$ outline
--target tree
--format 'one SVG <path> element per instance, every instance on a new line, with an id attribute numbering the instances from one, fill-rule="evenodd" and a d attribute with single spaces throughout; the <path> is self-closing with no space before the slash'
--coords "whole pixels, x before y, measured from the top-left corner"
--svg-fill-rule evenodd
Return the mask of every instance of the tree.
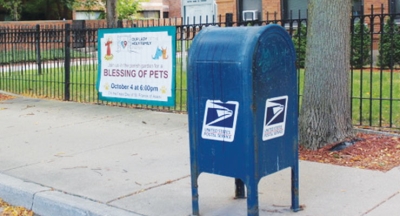
<path id="1" fill-rule="evenodd" d="M 140 6 L 140 2 L 143 2 L 143 0 L 118 0 L 117 3 L 117 7 L 118 19 L 122 20 L 123 19 L 133 19 L 133 17 L 137 12 L 138 11 Z"/>
<path id="2" fill-rule="evenodd" d="M 383 32 L 379 41 L 379 54 L 377 58 L 377 65 L 383 68 L 384 68 L 390 67 L 392 70 L 395 64 L 400 64 L 400 30 L 399 26 L 395 23 L 393 18 L 389 18 L 384 25 L 383 30 Z"/>
<path id="3" fill-rule="evenodd" d="M 107 27 L 109 28 L 113 28 L 117 27 L 118 16 L 116 8 L 117 6 L 117 0 L 107 0 L 106 3 L 106 13 Z"/>
<path id="4" fill-rule="evenodd" d="M 360 21 L 357 21 L 354 26 L 354 28 L 352 34 L 353 36 L 351 42 L 351 49 L 352 54 L 351 65 L 355 68 L 362 68 L 363 66 L 371 63 L 370 49 L 371 45 L 371 36 L 369 28 Z"/>
<path id="5" fill-rule="evenodd" d="M 84 8 L 90 10 L 95 8 L 104 10 L 106 14 L 107 24 L 108 27 L 116 27 L 118 19 L 120 20 L 125 19 L 133 19 L 133 17 L 138 11 L 140 6 L 140 2 L 148 1 L 146 0 L 91 0 L 81 1 L 75 0 L 74 5 L 73 3 L 73 8 Z"/>
<path id="6" fill-rule="evenodd" d="M 292 40 L 295 47 L 297 60 L 297 66 L 301 68 L 304 68 L 305 64 L 306 46 L 307 41 L 306 40 L 307 32 L 307 28 L 305 24 L 301 23 L 300 24 L 297 30 L 292 36 Z"/>
<path id="7" fill-rule="evenodd" d="M 9 11 L 10 15 L 12 20 L 16 21 L 20 20 L 22 8 L 22 0 L 0 0 L 0 5 L 4 8 Z"/>
<path id="8" fill-rule="evenodd" d="M 55 19 L 55 20 L 68 19 L 72 17 L 72 12 L 71 10 L 75 0 L 28 0 L 24 2 L 23 11 L 23 18 L 31 20 L 32 19 L 44 19 L 48 20 Z"/>
<path id="9" fill-rule="evenodd" d="M 310 149 L 316 149 L 324 146 L 330 143 L 341 141 L 353 135 L 350 110 L 349 79 L 350 57 L 350 27 L 351 1 L 345 0 L 326 1 L 316 0 L 309 0 L 308 9 L 308 25 L 305 67 L 305 80 L 303 97 L 299 120 L 300 134 L 299 132 L 300 144 Z"/>

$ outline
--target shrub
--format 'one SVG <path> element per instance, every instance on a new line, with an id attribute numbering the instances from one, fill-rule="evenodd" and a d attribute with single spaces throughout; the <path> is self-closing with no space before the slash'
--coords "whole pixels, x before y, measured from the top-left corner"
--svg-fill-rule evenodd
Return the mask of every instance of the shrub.
<path id="1" fill-rule="evenodd" d="M 353 37 L 352 44 L 352 58 L 350 62 L 353 67 L 360 68 L 363 66 L 371 63 L 370 47 L 371 45 L 371 36 L 369 33 L 369 28 L 365 25 L 363 29 L 364 34 L 362 38 L 361 26 L 361 22 L 357 22 L 354 27 Z M 304 69 L 305 64 L 306 48 L 306 44 L 307 27 L 303 24 L 301 24 L 296 32 L 295 31 L 292 37 L 293 42 L 296 50 L 297 58 L 297 66 Z"/>
<path id="2" fill-rule="evenodd" d="M 296 51 L 297 63 L 297 67 L 302 68 L 304 68 L 305 64 L 306 50 L 306 43 L 307 27 L 302 23 L 301 23 L 298 29 L 293 33 L 292 38 L 293 43 Z"/>
<path id="3" fill-rule="evenodd" d="M 384 25 L 383 29 L 383 33 L 381 35 L 379 42 L 379 53 L 377 61 L 377 65 L 383 68 L 390 67 L 388 68 L 393 68 L 394 65 L 400 63 L 400 31 L 399 27 L 395 24 L 393 19 L 388 19 Z"/>
<path id="4" fill-rule="evenodd" d="M 371 53 L 370 49 L 371 43 L 371 36 L 369 32 L 369 28 L 361 23 L 359 20 L 354 26 L 353 35 L 352 33 L 351 50 L 351 57 L 352 57 L 350 62 L 352 67 L 357 68 L 361 68 L 366 65 L 371 64 L 371 57 L 370 53 Z"/>

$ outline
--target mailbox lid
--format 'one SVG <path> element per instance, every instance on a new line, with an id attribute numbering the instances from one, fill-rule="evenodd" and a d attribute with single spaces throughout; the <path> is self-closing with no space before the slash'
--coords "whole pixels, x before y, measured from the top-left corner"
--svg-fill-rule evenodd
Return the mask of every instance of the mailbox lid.
<path id="1" fill-rule="evenodd" d="M 251 69 L 251 61 L 255 46 L 260 36 L 268 26 L 261 27 L 228 27 L 224 28 L 216 27 L 208 27 L 200 31 L 200 32 L 194 39 L 189 51 L 189 63 L 206 61 L 221 62 L 233 62 L 248 63 L 246 68 Z"/>

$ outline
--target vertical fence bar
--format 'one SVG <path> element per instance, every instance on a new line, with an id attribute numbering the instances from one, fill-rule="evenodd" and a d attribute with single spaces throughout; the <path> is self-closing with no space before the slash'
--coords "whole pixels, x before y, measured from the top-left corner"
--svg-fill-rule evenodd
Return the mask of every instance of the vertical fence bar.
<path id="1" fill-rule="evenodd" d="M 71 28 L 70 24 L 65 24 L 65 60 L 64 64 L 65 70 L 64 91 L 64 99 L 65 101 L 69 101 L 70 99 L 70 64 L 71 60 L 70 51 L 70 44 Z"/>
<path id="2" fill-rule="evenodd" d="M 5 30 L 4 35 L 4 39 L 5 45 L 4 50 L 6 58 L 5 58 L 8 65 L 10 64 L 10 56 L 8 51 L 9 41 L 9 37 L 10 31 L 9 27 L 6 27 Z M 2 90 L 8 90 L 8 77 L 9 73 L 6 71 L 9 71 L 9 66 L 8 68 L 6 67 L 3 71 L 4 77 L 4 81 L 2 86 Z"/>
<path id="3" fill-rule="evenodd" d="M 350 111 L 351 117 L 353 120 L 353 99 L 355 98 L 354 95 L 353 87 L 354 77 L 354 67 L 352 64 L 350 67 L 350 91 L 351 95 L 350 104 Z M 349 46 L 353 47 L 354 45 L 354 24 L 355 19 L 354 16 L 352 16 L 350 25 L 351 31 L 350 39 L 351 45 Z M 350 54 L 350 59 L 352 60 L 354 57 L 354 49 L 351 49 Z M 353 9 L 354 11 L 354 6 Z"/>
<path id="4" fill-rule="evenodd" d="M 36 56 L 36 60 L 38 71 L 38 75 L 41 75 L 42 73 L 41 69 L 42 69 L 41 61 L 41 57 L 40 40 L 40 25 L 38 24 L 36 25 L 35 40 Z"/>
<path id="5" fill-rule="evenodd" d="M 382 105 L 383 99 L 382 101 L 383 91 L 383 71 L 382 66 L 380 71 L 379 88 L 379 117 L 378 121 L 379 123 L 379 127 L 383 126 L 382 125 Z M 389 37 L 394 35 L 393 33 L 393 29 L 394 21 L 390 15 L 389 18 L 390 19 L 389 26 L 389 32 L 385 32 L 390 35 L 389 36 Z M 392 54 L 390 54 L 389 68 L 392 70 L 393 68 L 393 63 Z M 383 16 L 384 12 L 384 8 L 382 3 L 381 8 L 381 13 Z M 393 38 L 390 39 L 393 40 Z M 384 19 L 384 16 L 383 17 Z M 383 28 L 384 30 L 384 27 Z"/>
<path id="6" fill-rule="evenodd" d="M 41 95 L 43 95 L 47 96 L 48 94 L 48 87 L 49 74 L 51 74 L 50 63 L 47 59 L 46 61 L 47 56 L 51 55 L 52 46 L 54 34 L 52 28 L 51 30 L 51 25 L 47 25 L 45 26 L 47 35 L 45 45 L 45 47 L 42 53 L 45 61 L 44 64 L 43 77 L 41 77 L 42 88 L 41 89 Z"/>
<path id="7" fill-rule="evenodd" d="M 10 70 L 10 83 L 11 89 L 13 89 L 15 90 L 14 73 L 16 60 L 17 56 L 15 48 L 15 44 L 16 32 L 17 31 L 15 27 L 12 30 L 12 34 L 10 39 L 11 45 L 12 60 L 11 62 L 12 66 Z"/>
<path id="8" fill-rule="evenodd" d="M 369 96 L 370 104 L 369 116 L 370 116 L 369 122 L 369 126 L 372 126 L 372 113 L 373 105 L 372 107 L 373 99 L 372 97 L 373 93 L 373 72 L 371 72 L 370 77 L 370 98 Z M 383 39 L 386 32 L 384 32 L 384 27 L 385 21 L 384 19 L 383 6 L 382 9 L 380 13 L 380 31 L 379 29 L 380 37 L 380 44 L 383 44 Z M 379 53 L 380 53 L 379 57 L 380 65 L 380 73 L 381 75 L 384 66 L 383 65 L 383 57 L 384 59 L 383 50 L 383 46 L 380 46 L 379 49 Z M 371 9 L 373 9 L 373 5 L 372 4 Z"/>
<path id="9" fill-rule="evenodd" d="M 55 61 L 57 70 L 54 70 L 54 75 L 56 78 L 55 82 L 57 83 L 57 93 L 55 94 L 57 98 L 62 99 L 60 98 L 64 98 L 65 90 L 64 81 L 65 75 L 64 77 L 65 71 L 65 67 L 64 69 L 65 62 L 59 61 Z M 65 25 L 61 25 L 57 26 L 57 39 L 54 41 L 56 42 L 54 45 L 60 48 L 62 49 L 57 49 L 57 51 L 52 53 L 55 56 L 63 56 L 63 60 L 65 61 L 65 30 Z M 73 36 L 72 31 L 71 33 L 70 32 L 72 38 Z M 72 46 L 72 42 L 70 45 Z"/>
<path id="10" fill-rule="evenodd" d="M 373 5 L 371 5 L 370 23 L 370 29 L 371 35 L 370 33 L 371 42 L 370 46 L 371 54 L 371 63 L 370 72 L 370 76 L 372 76 L 373 72 L 373 60 L 374 62 L 373 54 L 374 38 L 375 28 L 374 30 L 375 24 L 375 18 L 374 14 Z M 370 94 L 372 97 L 372 88 L 371 90 L 372 82 L 370 85 Z M 362 109 L 360 112 L 360 118 L 362 118 Z M 360 123 L 361 123 L 362 123 L 362 119 L 360 119 Z M 382 23 L 379 24 L 382 25 Z M 371 100 L 370 103 L 372 103 Z"/>
<path id="11" fill-rule="evenodd" d="M 360 102 L 360 111 L 359 109 L 360 115 L 360 121 L 362 121 L 362 111 L 363 113 L 362 107 L 363 89 L 364 85 L 363 84 L 364 72 L 363 67 L 365 59 L 364 52 L 364 28 L 365 30 L 364 21 L 364 13 L 363 6 L 361 6 L 361 10 L 360 23 L 360 35 L 356 35 L 359 37 L 361 37 L 360 52 L 361 58 L 360 69 L 359 74 L 360 72 L 360 96 L 359 94 Z"/>
<path id="12" fill-rule="evenodd" d="M 393 87 L 394 71 L 390 71 L 390 79 L 389 96 L 389 127 L 392 128 L 393 124 Z"/>
<path id="13" fill-rule="evenodd" d="M 226 27 L 232 27 L 233 25 L 233 13 L 226 13 L 226 19 L 225 23 Z"/>

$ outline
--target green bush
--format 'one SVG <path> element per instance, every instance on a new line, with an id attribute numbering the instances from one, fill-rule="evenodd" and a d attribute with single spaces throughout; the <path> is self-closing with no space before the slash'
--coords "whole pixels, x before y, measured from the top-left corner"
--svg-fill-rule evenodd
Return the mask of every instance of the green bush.
<path id="1" fill-rule="evenodd" d="M 306 41 L 307 27 L 302 23 L 301 23 L 298 29 L 293 33 L 292 38 L 293 43 L 296 51 L 297 65 L 297 67 L 302 68 L 304 68 L 305 64 L 305 60 L 306 54 L 305 56 L 306 50 Z"/>
<path id="2" fill-rule="evenodd" d="M 379 41 L 379 54 L 377 60 L 377 65 L 383 68 L 390 67 L 388 68 L 393 68 L 394 65 L 400 63 L 400 28 L 395 24 L 393 19 L 388 19 L 385 24 L 383 28 L 383 32 Z"/>
<path id="3" fill-rule="evenodd" d="M 361 23 L 359 20 L 354 26 L 354 27 L 351 44 L 352 53 L 351 54 L 352 57 L 350 62 L 354 69 L 355 68 L 361 68 L 366 65 L 371 64 L 371 53 L 370 49 L 371 43 L 371 36 L 369 32 L 369 28 Z"/>
<path id="4" fill-rule="evenodd" d="M 363 38 L 361 38 L 362 33 L 361 30 L 361 23 L 357 22 L 355 25 L 353 34 L 354 34 L 352 42 L 352 55 L 351 64 L 353 67 L 360 68 L 363 66 L 371 63 L 370 47 L 371 45 L 371 37 L 369 33 L 369 28 L 365 25 L 363 29 L 364 30 L 364 34 Z M 297 31 L 295 31 L 292 37 L 293 42 L 296 50 L 297 60 L 297 66 L 303 69 L 305 65 L 306 47 L 306 41 L 307 29 L 305 25 L 301 24 Z M 363 44 L 360 40 L 363 39 Z"/>

